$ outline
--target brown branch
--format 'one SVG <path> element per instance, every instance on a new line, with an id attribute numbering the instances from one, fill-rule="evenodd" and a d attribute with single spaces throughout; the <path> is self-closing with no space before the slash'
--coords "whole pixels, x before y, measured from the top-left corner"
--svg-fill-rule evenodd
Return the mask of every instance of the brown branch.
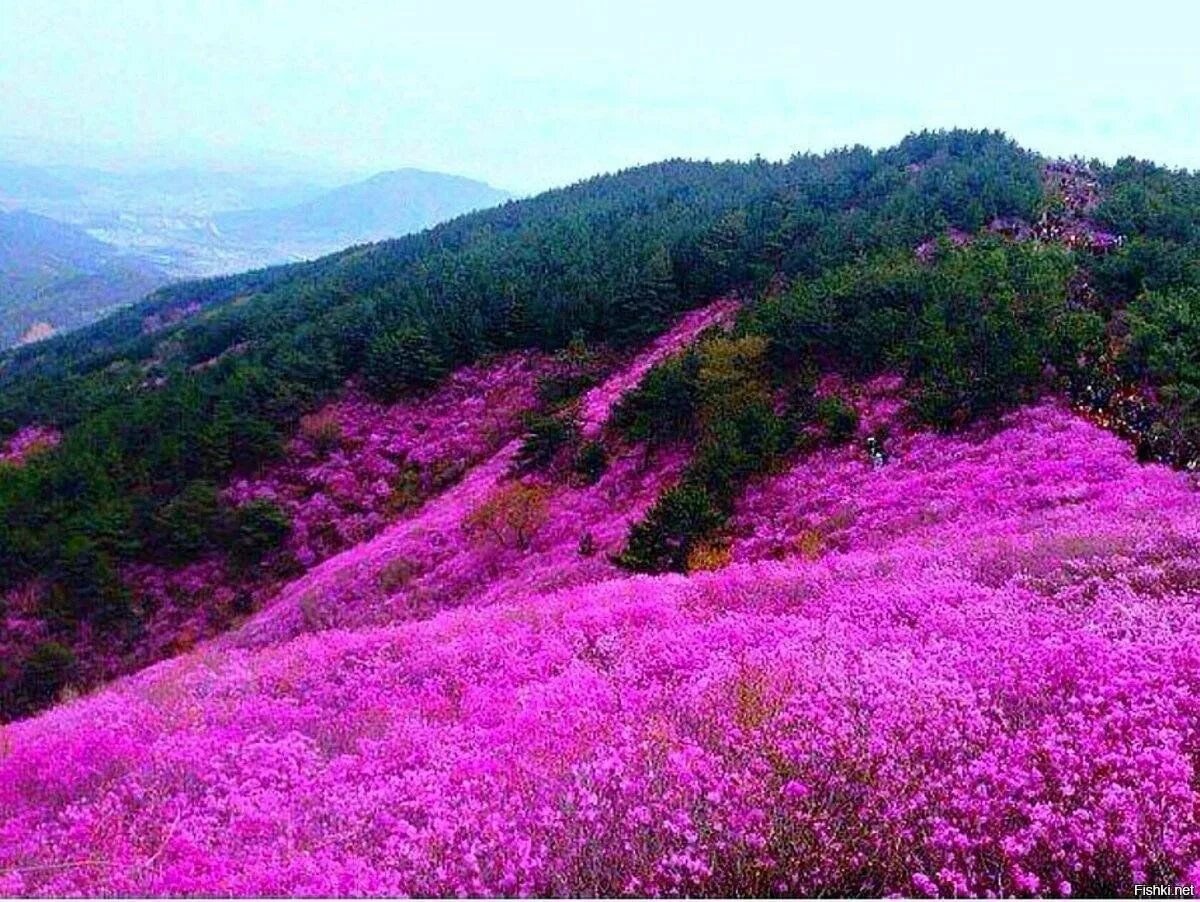
<path id="1" fill-rule="evenodd" d="M 104 859 L 86 859 L 77 861 L 9 868 L 4 872 L 11 874 L 20 874 L 62 870 L 79 867 L 110 866 L 114 862 Z M 144 869 L 150 867 L 161 856 L 172 837 L 176 828 L 182 817 L 181 813 L 175 817 L 155 852 L 137 867 Z"/>

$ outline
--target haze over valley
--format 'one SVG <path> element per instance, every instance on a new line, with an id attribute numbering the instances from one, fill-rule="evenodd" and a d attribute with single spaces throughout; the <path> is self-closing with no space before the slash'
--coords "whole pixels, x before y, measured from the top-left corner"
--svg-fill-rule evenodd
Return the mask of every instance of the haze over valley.
<path id="1" fill-rule="evenodd" d="M 95 320 L 106 312 L 137 301 L 154 288 L 178 279 L 225 274 L 318 257 L 351 245 L 404 235 L 464 213 L 502 203 L 509 194 L 472 179 L 403 168 L 333 186 L 287 174 L 209 170 L 109 171 L 77 166 L 0 163 L 0 347 L 44 338 Z"/>

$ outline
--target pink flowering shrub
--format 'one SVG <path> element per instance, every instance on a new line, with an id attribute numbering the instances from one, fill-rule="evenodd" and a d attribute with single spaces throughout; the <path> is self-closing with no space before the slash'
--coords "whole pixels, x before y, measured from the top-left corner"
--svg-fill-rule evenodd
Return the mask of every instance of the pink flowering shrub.
<path id="1" fill-rule="evenodd" d="M 49 638 L 49 631 L 38 604 L 43 587 L 35 582 L 29 582 L 8 591 L 0 596 L 0 675 L 8 676 L 7 669 L 23 659 L 30 650 Z"/>
<path id="2" fill-rule="evenodd" d="M 158 634 L 179 656 L 0 732 L 0 894 L 29 895 L 1101 895 L 1128 892 L 1133 882 L 1200 881 L 1200 562 L 1200 501 L 1189 475 L 1137 464 L 1124 442 L 1052 401 L 1008 415 L 998 427 L 945 437 L 909 429 L 901 380 L 887 376 L 861 386 L 826 377 L 817 390 L 855 407 L 858 433 L 844 444 L 797 456 L 784 471 L 757 477 L 738 502 L 725 544 L 704 559 L 713 572 L 633 578 L 610 563 L 630 527 L 685 468 L 689 449 L 628 447 L 607 438 L 607 463 L 595 481 L 512 475 L 520 437 L 474 445 L 482 459 L 460 478 L 282 588 L 260 612 L 224 638 L 185 650 L 176 624 Z M 663 339 L 584 398 L 598 437 L 612 404 L 648 357 L 687 343 L 682 330 Z M 537 499 L 519 539 L 479 513 L 507 497 Z M 205 584 L 221 606 L 227 576 L 197 567 L 187 578 L 201 636 Z M 349 440 L 372 444 L 339 415 L 339 439 L 289 472 L 320 472 Z M 291 477 L 276 477 L 277 499 L 294 498 Z M 24 630 L 21 595 L 6 610 Z"/>
<path id="3" fill-rule="evenodd" d="M 11 894 L 340 894 L 1070 895 L 1126 893 L 1133 882 L 1200 879 L 1200 667 L 1197 544 L 1200 502 L 1186 475 L 1136 463 L 1124 443 L 1052 402 L 1008 416 L 1001 429 L 951 438 L 895 431 L 889 463 L 874 467 L 858 442 L 822 451 L 753 486 L 739 508 L 734 563 L 712 574 L 631 578 L 606 568 L 557 592 L 524 581 L 525 564 L 580 525 L 567 510 L 598 511 L 605 481 L 627 493 L 638 484 L 636 455 L 619 456 L 594 487 L 551 490 L 548 519 L 521 557 L 500 560 L 489 580 L 509 591 L 466 595 L 459 608 L 408 621 L 354 614 L 380 546 L 306 586 L 314 632 L 269 631 L 253 620 L 240 635 L 153 667 L 100 693 L 6 728 L 0 744 L 0 892 Z M 453 518 L 507 479 L 503 451 L 452 489 L 454 511 L 427 504 L 409 526 L 461 547 Z M 795 529 L 826 527 L 830 541 L 822 554 L 771 560 Z M 885 380 L 850 400 L 889 423 L 897 395 Z M 432 563 L 451 576 L 451 555 Z M 290 588 L 265 614 L 287 607 Z"/>
<path id="4" fill-rule="evenodd" d="M 384 406 L 354 391 L 304 420 L 284 459 L 255 476 L 238 480 L 224 493 L 231 505 L 264 498 L 281 506 L 293 523 L 283 555 L 308 572 L 285 588 L 243 635 L 282 635 L 338 624 L 384 623 L 478 597 L 501 597 L 517 588 L 561 586 L 619 573 L 607 557 L 618 550 L 629 525 L 677 475 L 684 458 L 683 448 L 662 452 L 649 459 L 639 449 L 621 451 L 606 478 L 587 488 L 559 484 L 545 486 L 547 513 L 536 534 L 515 543 L 471 541 L 469 518 L 513 481 L 508 477 L 520 443 L 522 413 L 536 405 L 536 379 L 555 368 L 554 360 L 530 352 L 459 370 L 430 394 Z M 220 560 L 202 560 L 177 569 L 145 564 L 127 568 L 147 630 L 129 661 L 143 665 L 221 632 L 249 610 L 257 609 L 280 589 L 271 567 L 258 569 L 255 580 L 230 572 Z M 656 362 L 684 346 L 705 328 L 729 320 L 737 305 L 720 301 L 691 313 L 583 398 L 600 424 L 616 399 Z M 590 556 L 578 553 L 585 536 L 594 549 Z"/>
<path id="5" fill-rule="evenodd" d="M 55 447 L 61 440 L 61 435 L 57 429 L 49 426 L 30 425 L 22 428 L 12 435 L 7 441 L 0 443 L 0 465 L 10 465 L 19 466 L 32 456 Z"/>
<path id="6" fill-rule="evenodd" d="M 304 418 L 282 461 L 253 476 L 238 479 L 224 492 L 226 501 L 234 506 L 261 499 L 275 502 L 288 515 L 292 527 L 283 552 L 304 569 L 353 544 L 370 538 L 407 508 L 440 491 L 469 466 L 520 432 L 520 414 L 534 404 L 535 381 L 545 361 L 528 353 L 462 369 L 431 393 L 384 406 L 353 389 L 321 410 Z M 147 609 L 148 643 L 161 653 L 177 636 L 211 636 L 229 623 L 229 610 L 241 592 L 249 592 L 252 606 L 279 589 L 278 581 L 260 568 L 257 581 L 229 571 L 222 561 L 206 559 L 176 569 L 145 563 L 129 567 L 126 575 Z"/>
<path id="7" fill-rule="evenodd" d="M 432 391 L 385 406 L 350 388 L 339 399 L 302 419 L 284 458 L 255 474 L 239 478 L 223 491 L 224 501 L 236 507 L 261 498 L 280 506 L 292 524 L 284 547 L 249 573 L 232 570 L 222 558 L 209 556 L 177 567 L 141 561 L 123 566 L 121 576 L 130 589 L 139 630 L 132 642 L 86 630 L 68 640 L 80 662 L 75 674 L 80 685 L 92 685 L 181 652 L 222 633 L 275 596 L 287 576 L 312 569 L 347 549 L 351 563 L 370 549 L 369 541 L 395 523 L 413 549 L 389 554 L 362 579 L 343 585 L 361 593 L 354 612 L 371 611 L 371 593 L 382 593 L 392 604 L 415 610 L 458 603 L 472 593 L 498 590 L 494 574 L 513 555 L 502 545 L 471 546 L 462 530 L 467 514 L 478 501 L 473 486 L 486 493 L 505 479 L 511 444 L 522 432 L 522 414 L 538 405 L 538 380 L 561 369 L 560 361 L 533 352 L 509 355 L 459 370 Z M 617 547 L 630 515 L 642 511 L 673 473 L 668 454 L 651 462 L 642 460 L 631 498 L 625 492 L 626 463 L 614 468 L 614 478 L 586 493 L 556 486 L 551 527 L 534 550 L 541 564 L 523 569 L 528 580 L 562 585 L 601 571 L 616 574 L 606 558 Z M 587 395 L 590 411 L 602 420 L 621 387 L 634 384 L 653 362 L 685 345 L 707 326 L 728 320 L 736 305 L 724 300 L 682 317 L 679 324 L 630 361 L 608 353 L 594 360 L 597 371 L 614 370 L 606 392 Z M 49 633 L 26 585 L 17 590 L 0 623 L 0 649 L 14 662 Z M 34 426 L 21 431 L 5 447 L 5 459 L 16 461 L 59 440 L 54 431 Z M 341 596 L 324 590 L 318 600 L 301 595 L 292 611 L 302 614 L 302 629 L 327 622 L 317 609 Z M 499 455 L 491 467 L 485 465 L 461 494 L 454 485 L 493 453 Z M 578 550 L 585 538 L 595 548 L 585 563 Z M 601 500 L 595 506 L 569 499 L 574 493 Z M 603 525 L 595 528 L 579 520 L 581 511 Z M 322 569 L 313 576 L 318 585 L 327 575 Z M 332 561 L 335 572 L 347 561 Z"/>
<path id="8" fill-rule="evenodd" d="M 231 640 L 252 643 L 272 642 L 314 630 L 388 624 L 468 602 L 490 603 L 528 593 L 616 577 L 623 572 L 610 561 L 623 545 L 630 525 L 640 519 L 663 491 L 677 479 L 687 459 L 686 448 L 647 449 L 620 447 L 597 482 L 584 486 L 532 476 L 519 480 L 512 476 L 523 441 L 516 437 L 454 485 L 376 535 L 317 565 L 288 586 Z M 656 364 L 693 341 L 706 328 L 728 322 L 737 308 L 736 302 L 721 300 L 681 317 L 677 324 L 581 398 L 579 418 L 594 425 L 581 431 L 592 436 L 601 431 L 616 401 Z M 536 491 L 546 506 L 535 533 L 517 542 L 480 542 L 470 522 L 498 496 L 521 483 Z M 393 566 L 401 566 L 406 576 L 399 582 L 386 575 Z"/>
<path id="9" fill-rule="evenodd" d="M 548 367 L 549 361 L 531 353 L 510 355 L 494 362 L 460 369 L 431 393 L 386 406 L 352 390 L 334 403 L 304 419 L 283 463 L 268 468 L 257 476 L 236 480 L 225 495 L 235 505 L 254 499 L 268 499 L 281 506 L 293 524 L 287 547 L 302 566 L 308 567 L 342 549 L 373 536 L 400 511 L 445 488 L 471 466 L 520 433 L 520 415 L 535 405 L 536 378 Z"/>
<path id="10" fill-rule="evenodd" d="M 135 587 L 134 601 L 137 605 L 142 631 L 136 647 L 128 654 L 127 666 L 142 666 L 180 651 L 186 651 L 198 641 L 215 635 L 227 628 L 237 615 L 248 613 L 248 609 L 277 589 L 277 582 L 261 571 L 253 578 L 238 578 L 223 560 L 209 557 L 174 568 L 152 563 L 130 564 L 121 571 L 127 583 Z"/>

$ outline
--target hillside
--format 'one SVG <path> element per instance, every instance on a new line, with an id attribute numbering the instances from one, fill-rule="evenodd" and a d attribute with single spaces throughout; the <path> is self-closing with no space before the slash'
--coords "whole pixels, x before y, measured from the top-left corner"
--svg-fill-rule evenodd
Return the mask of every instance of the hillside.
<path id="1" fill-rule="evenodd" d="M 1136 883 L 1200 880 L 1200 658 L 1195 649 L 1200 503 L 1193 472 L 1200 457 L 1200 177 L 1126 159 L 1113 166 L 1041 159 L 995 133 L 934 132 L 877 152 L 856 148 L 776 163 L 664 163 L 618 173 L 308 263 L 166 288 L 117 317 L 0 358 L 0 713 L 0 892 L 15 894 L 452 895 L 1113 895 Z"/>
<path id="2" fill-rule="evenodd" d="M 55 218 L 75 221 L 93 215 L 179 212 L 185 210 L 197 212 L 289 206 L 315 196 L 322 191 L 322 186 L 287 175 L 183 168 L 119 171 L 76 165 L 52 165 L 40 166 L 0 161 L 0 203 L 17 206 Z"/>
<path id="3" fill-rule="evenodd" d="M 0 205 L 16 205 L 33 198 L 49 202 L 66 200 L 77 197 L 78 191 L 72 184 L 38 167 L 5 162 L 0 162 Z"/>
<path id="4" fill-rule="evenodd" d="M 27 340 L 35 340 L 94 321 L 113 309 L 136 301 L 167 280 L 166 275 L 142 258 L 121 254 L 116 248 L 95 239 L 82 230 L 26 211 L 0 212 L 0 349 Z"/>
<path id="5" fill-rule="evenodd" d="M 9 893 L 468 894 L 773 893 L 1113 893 L 1129 880 L 1180 873 L 1198 850 L 1200 830 L 1167 814 L 1194 797 L 1200 663 L 1194 649 L 1198 499 L 1186 476 L 1137 464 L 1125 444 L 1053 403 L 1015 415 L 984 435 L 897 434 L 892 462 L 879 470 L 856 448 L 819 453 L 760 485 L 739 516 L 739 530 L 804 548 L 781 559 L 757 538 L 735 543 L 736 562 L 713 574 L 628 578 L 575 551 L 577 530 L 604 510 L 591 502 L 581 524 L 577 491 L 556 495 L 528 554 L 552 558 L 548 585 L 485 557 L 468 564 L 490 587 L 491 603 L 450 611 L 410 606 L 416 590 L 398 584 L 386 618 L 356 601 L 410 553 L 394 541 L 335 563 L 364 582 L 335 597 L 324 573 L 302 581 L 224 642 L 185 655 L 5 733 L 3 889 Z M 899 414 L 884 395 L 864 394 L 864 413 Z M 284 629 L 292 599 L 309 594 L 315 606 Z M 437 513 L 426 507 L 409 528 L 432 538 Z M 785 520 L 757 506 L 762 497 L 793 505 Z M 472 508 L 460 491 L 447 506 Z"/>

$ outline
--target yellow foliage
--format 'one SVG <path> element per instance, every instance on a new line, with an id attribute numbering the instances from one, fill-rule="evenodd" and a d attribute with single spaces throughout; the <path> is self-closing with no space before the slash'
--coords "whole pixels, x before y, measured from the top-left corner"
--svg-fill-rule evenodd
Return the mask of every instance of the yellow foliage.
<path id="1" fill-rule="evenodd" d="M 732 685 L 735 723 L 744 730 L 755 730 L 761 727 L 776 716 L 782 707 L 779 694 L 763 672 L 757 668 L 745 667 Z"/>
<path id="2" fill-rule="evenodd" d="M 334 412 L 328 409 L 324 409 L 300 418 L 299 428 L 301 433 L 321 454 L 328 453 L 341 444 L 343 435 L 341 426 Z"/>
<path id="3" fill-rule="evenodd" d="M 806 529 L 797 535 L 793 541 L 797 553 L 806 560 L 814 560 L 820 557 L 825 548 L 825 536 L 817 529 Z"/>
<path id="4" fill-rule="evenodd" d="M 686 568 L 688 572 L 707 571 L 712 571 L 720 569 L 728 565 L 731 560 L 731 551 L 728 546 L 709 543 L 700 543 L 691 549 L 687 557 Z"/>
<path id="5" fill-rule="evenodd" d="M 700 393 L 702 401 L 702 416 L 708 420 L 721 420 L 748 406 L 770 402 L 770 385 L 766 375 L 767 341 L 759 336 L 747 336 L 740 338 L 719 337 L 707 340 L 701 345 L 701 362 L 699 372 Z"/>
<path id="6" fill-rule="evenodd" d="M 464 528 L 468 535 L 477 538 L 487 536 L 503 546 L 523 550 L 528 549 L 533 537 L 546 521 L 548 492 L 543 486 L 514 482 L 499 489 L 465 519 Z"/>
<path id="7" fill-rule="evenodd" d="M 708 389 L 717 391 L 762 381 L 765 371 L 767 340 L 760 336 L 747 336 L 740 338 L 719 337 L 706 340 L 701 346 L 701 361 L 699 373 L 702 385 Z"/>

